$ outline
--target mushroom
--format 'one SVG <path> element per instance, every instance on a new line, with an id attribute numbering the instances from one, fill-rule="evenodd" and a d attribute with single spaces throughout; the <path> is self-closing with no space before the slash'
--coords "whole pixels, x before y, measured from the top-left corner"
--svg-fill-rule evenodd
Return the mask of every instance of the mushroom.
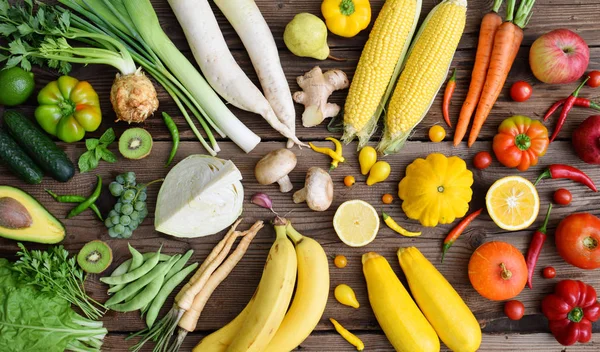
<path id="1" fill-rule="evenodd" d="M 328 209 L 332 202 L 333 198 L 333 183 L 329 173 L 318 167 L 311 167 L 308 171 L 306 176 L 304 188 L 294 193 L 293 200 L 296 203 L 307 202 L 309 208 L 315 211 L 324 211 Z"/>
<path id="2" fill-rule="evenodd" d="M 288 174 L 296 167 L 297 159 L 294 153 L 286 149 L 282 148 L 269 153 L 258 162 L 255 167 L 255 176 L 260 185 L 268 185 L 277 182 L 280 186 L 280 191 L 284 193 L 291 191 L 294 188 L 288 176 Z"/>

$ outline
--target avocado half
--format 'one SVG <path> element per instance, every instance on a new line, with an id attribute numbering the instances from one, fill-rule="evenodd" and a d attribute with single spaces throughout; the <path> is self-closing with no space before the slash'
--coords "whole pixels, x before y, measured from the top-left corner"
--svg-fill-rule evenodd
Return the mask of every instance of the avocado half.
<path id="1" fill-rule="evenodd" d="M 22 206 L 21 210 L 25 210 L 28 213 L 30 220 L 26 226 L 10 227 L 4 227 L 3 224 L 7 226 L 8 220 L 4 221 L 2 217 L 7 215 L 1 213 L 6 212 L 11 210 L 1 207 L 0 208 L 0 237 L 21 241 L 25 241 L 49 244 L 58 243 L 64 239 L 66 232 L 62 223 L 56 218 L 40 203 L 30 195 L 21 189 L 10 186 L 4 186 L 0 185 L 0 202 L 5 198 L 9 198 L 11 202 L 16 201 Z"/>

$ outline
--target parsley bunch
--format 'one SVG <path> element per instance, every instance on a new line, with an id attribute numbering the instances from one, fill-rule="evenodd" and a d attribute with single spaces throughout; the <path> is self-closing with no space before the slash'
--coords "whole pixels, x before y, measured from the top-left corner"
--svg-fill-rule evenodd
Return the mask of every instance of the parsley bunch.
<path id="1" fill-rule="evenodd" d="M 78 164 L 81 173 L 93 170 L 98 166 L 100 159 L 110 163 L 113 163 L 117 161 L 116 156 L 107 148 L 116 138 L 115 134 L 112 128 L 108 128 L 99 139 L 94 138 L 86 139 L 85 143 L 87 151 L 82 154 L 79 159 Z"/>
<path id="2" fill-rule="evenodd" d="M 36 250 L 28 251 L 23 244 L 18 243 L 20 250 L 17 254 L 20 258 L 13 266 L 13 270 L 19 273 L 19 280 L 38 287 L 43 292 L 51 292 L 79 307 L 86 316 L 90 319 L 99 319 L 104 314 L 105 310 L 104 306 L 87 295 L 84 288 L 85 274 L 81 268 L 77 265 L 75 257 L 69 258 L 69 252 L 65 250 L 63 246 L 57 246 L 45 251 Z"/>

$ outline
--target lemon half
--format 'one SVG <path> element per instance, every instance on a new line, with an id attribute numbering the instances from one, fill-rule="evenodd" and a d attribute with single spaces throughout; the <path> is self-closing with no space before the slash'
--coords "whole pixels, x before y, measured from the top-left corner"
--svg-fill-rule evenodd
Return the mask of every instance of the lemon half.
<path id="1" fill-rule="evenodd" d="M 515 231 L 528 228 L 535 220 L 538 216 L 540 205 L 539 195 L 534 185 L 526 179 L 520 176 L 509 176 L 498 180 L 491 186 L 486 195 L 486 205 L 488 213 L 492 219 L 500 228 L 510 231 Z"/>
<path id="2" fill-rule="evenodd" d="M 377 235 L 379 229 L 380 223 L 379 217 L 375 209 L 367 202 L 360 200 L 350 200 L 341 204 L 338 208 L 333 219 L 333 225 L 336 232 L 341 241 L 347 245 L 353 247 L 361 247 L 366 245 L 373 241 Z"/>

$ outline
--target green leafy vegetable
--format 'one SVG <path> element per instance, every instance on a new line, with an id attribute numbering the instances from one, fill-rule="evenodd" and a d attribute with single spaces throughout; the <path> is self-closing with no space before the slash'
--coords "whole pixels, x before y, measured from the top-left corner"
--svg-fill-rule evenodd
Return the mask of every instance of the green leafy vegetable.
<path id="1" fill-rule="evenodd" d="M 103 339 L 107 332 L 102 323 L 87 319 L 74 312 L 71 308 L 69 302 L 49 292 L 41 291 L 21 281 L 18 273 L 13 270 L 13 266 L 6 259 L 0 258 L 0 350 L 4 352 L 15 352 L 30 351 L 59 352 L 66 350 L 86 352 L 93 352 L 100 351 Z"/>
<path id="2" fill-rule="evenodd" d="M 113 163 L 117 161 L 116 156 L 107 148 L 116 138 L 115 134 L 112 128 L 108 128 L 99 139 L 91 138 L 85 141 L 87 151 L 80 156 L 78 163 L 81 174 L 95 169 L 98 166 L 100 159 L 110 163 Z"/>
<path id="3" fill-rule="evenodd" d="M 19 273 L 19 280 L 28 283 L 37 287 L 43 292 L 51 292 L 79 307 L 88 318 L 93 319 L 98 319 L 103 315 L 106 309 L 103 305 L 89 297 L 85 292 L 84 285 L 85 275 L 82 269 L 77 265 L 75 257 L 69 258 L 69 254 L 62 245 L 53 247 L 47 251 L 42 251 L 38 250 L 28 251 L 20 242 L 18 245 L 21 250 L 16 254 L 20 257 L 18 261 L 13 264 L 13 270 Z"/>

